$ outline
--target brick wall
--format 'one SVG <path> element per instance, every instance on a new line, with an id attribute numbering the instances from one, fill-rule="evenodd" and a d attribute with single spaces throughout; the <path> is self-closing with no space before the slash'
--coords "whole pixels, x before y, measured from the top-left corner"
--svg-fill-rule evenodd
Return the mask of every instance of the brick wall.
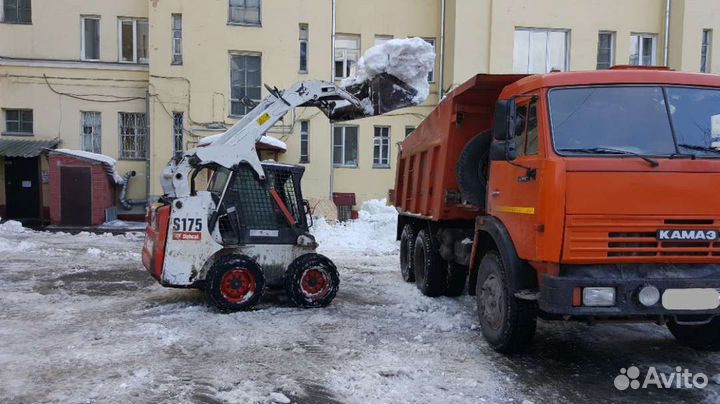
<path id="1" fill-rule="evenodd" d="M 103 223 L 105 219 L 105 209 L 115 205 L 115 188 L 114 184 L 107 173 L 103 164 L 99 162 L 94 162 L 63 155 L 55 154 L 49 156 L 50 212 L 51 224 L 61 224 L 61 193 L 62 193 L 60 168 L 64 166 L 83 167 L 89 167 L 91 171 L 91 217 L 92 225 L 98 225 Z"/>

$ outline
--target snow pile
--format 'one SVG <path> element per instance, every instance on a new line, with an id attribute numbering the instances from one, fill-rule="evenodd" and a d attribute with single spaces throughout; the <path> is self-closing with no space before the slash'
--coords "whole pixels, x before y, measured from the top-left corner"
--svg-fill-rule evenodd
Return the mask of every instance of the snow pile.
<path id="1" fill-rule="evenodd" d="M 397 213 L 394 207 L 388 206 L 386 200 L 381 200 L 371 200 L 364 202 L 361 206 L 358 219 L 345 222 L 339 222 L 333 225 L 329 224 L 324 218 L 316 218 L 314 226 L 311 230 L 320 246 L 320 251 L 338 251 L 368 256 L 394 255 L 400 250 L 396 238 Z"/>
<path id="2" fill-rule="evenodd" d="M 401 39 L 393 39 L 372 47 L 365 52 L 358 62 L 355 75 L 343 80 L 340 84 L 343 88 L 366 81 L 382 73 L 387 73 L 396 77 L 415 89 L 418 93 L 412 101 L 417 105 L 423 103 L 429 95 L 428 75 L 435 65 L 435 54 L 433 46 L 420 37 Z"/>
<path id="3" fill-rule="evenodd" d="M 4 223 L 0 223 L 0 234 L 5 233 L 17 233 L 24 232 L 26 229 L 23 227 L 21 222 L 16 221 L 12 220 L 9 220 Z"/>
<path id="4" fill-rule="evenodd" d="M 263 135 L 257 143 L 263 145 L 272 147 L 277 148 L 283 151 L 287 151 L 287 146 L 285 142 L 271 136 Z M 208 146 L 223 135 L 226 133 L 222 133 L 209 136 L 203 138 L 198 141 L 198 147 Z"/>
<path id="5" fill-rule="evenodd" d="M 101 154 L 78 150 L 66 149 L 56 149 L 52 151 L 89 160 L 97 161 L 103 163 L 109 169 L 108 173 L 112 175 L 113 179 L 116 184 L 123 184 L 124 180 L 122 176 L 118 173 L 117 168 L 117 161 L 109 156 Z"/>

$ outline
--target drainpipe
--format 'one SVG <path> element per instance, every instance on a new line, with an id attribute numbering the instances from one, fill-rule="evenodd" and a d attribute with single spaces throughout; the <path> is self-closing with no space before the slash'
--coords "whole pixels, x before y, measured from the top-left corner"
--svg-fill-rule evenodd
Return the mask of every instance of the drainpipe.
<path id="1" fill-rule="evenodd" d="M 151 196 L 150 183 L 151 168 L 150 137 L 150 95 L 149 90 L 146 93 L 145 105 L 146 133 L 145 141 L 146 159 L 145 165 L 146 167 L 145 179 L 146 187 L 146 204 L 150 203 Z"/>
<path id="2" fill-rule="evenodd" d="M 671 0 L 666 0 L 665 15 L 664 40 L 664 53 L 663 57 L 665 66 L 669 66 L 669 54 L 670 32 L 671 8 Z"/>
<path id="3" fill-rule="evenodd" d="M 439 101 L 442 101 L 444 94 L 445 56 L 445 42 L 446 20 L 446 0 L 441 0 L 441 16 L 440 39 L 440 49 L 439 88 Z"/>
<path id="4" fill-rule="evenodd" d="M 132 200 L 127 198 L 127 195 L 130 179 L 136 175 L 136 171 L 128 171 L 123 177 L 124 181 L 122 185 L 120 196 L 120 203 L 126 210 L 130 210 L 134 205 L 143 205 L 147 204 L 147 200 Z"/>
<path id="5" fill-rule="evenodd" d="M 331 3 L 332 7 L 331 34 L 331 74 L 330 81 L 331 83 L 335 81 L 335 61 L 334 57 L 335 49 L 336 27 L 336 11 L 337 7 L 336 0 L 332 0 Z M 334 188 L 334 164 L 333 160 L 334 156 L 333 143 L 333 126 L 331 123 L 330 132 L 330 165 L 329 188 L 329 199 L 332 200 Z"/>

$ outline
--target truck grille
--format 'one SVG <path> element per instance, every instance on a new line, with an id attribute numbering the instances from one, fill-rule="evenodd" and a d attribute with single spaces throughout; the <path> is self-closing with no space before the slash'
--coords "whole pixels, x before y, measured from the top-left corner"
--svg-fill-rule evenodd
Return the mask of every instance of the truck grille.
<path id="1" fill-rule="evenodd" d="M 563 249 L 563 262 L 570 263 L 617 262 L 720 262 L 720 241 L 657 241 L 657 231 L 673 229 L 720 230 L 720 218 L 681 218 L 677 217 L 667 218 L 627 216 L 623 217 L 591 216 L 569 216 L 566 225 L 566 231 Z"/>

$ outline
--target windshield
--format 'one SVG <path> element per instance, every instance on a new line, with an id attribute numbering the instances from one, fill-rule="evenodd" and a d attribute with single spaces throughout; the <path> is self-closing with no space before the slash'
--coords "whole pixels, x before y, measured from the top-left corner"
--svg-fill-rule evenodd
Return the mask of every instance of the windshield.
<path id="1" fill-rule="evenodd" d="M 553 140 L 556 150 L 561 153 L 575 153 L 585 149 L 611 149 L 647 155 L 671 155 L 679 153 L 720 158 L 720 143 L 713 144 L 713 134 L 720 137 L 720 90 L 679 87 L 639 86 L 609 86 L 555 89 L 549 92 L 550 115 Z"/>

